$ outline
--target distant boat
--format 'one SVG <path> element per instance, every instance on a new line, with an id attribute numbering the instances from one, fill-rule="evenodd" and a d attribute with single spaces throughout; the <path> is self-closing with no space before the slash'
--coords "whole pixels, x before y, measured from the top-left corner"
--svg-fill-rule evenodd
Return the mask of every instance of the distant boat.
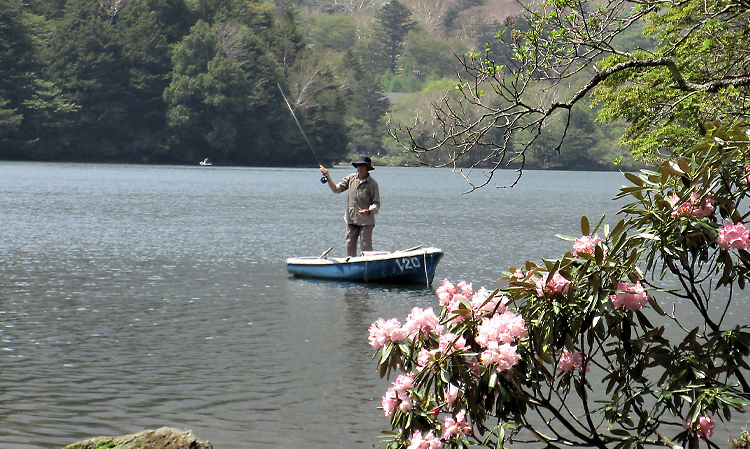
<path id="1" fill-rule="evenodd" d="M 199 162 L 199 165 L 206 166 L 211 166 L 212 164 L 209 160 L 208 158 L 205 159 Z"/>
<path id="2" fill-rule="evenodd" d="M 432 247 L 427 248 L 415 247 L 409 249 L 393 252 L 366 251 L 360 256 L 342 258 L 328 257 L 331 247 L 318 257 L 293 257 L 286 260 L 287 268 L 290 274 L 298 277 L 324 279 L 336 281 L 395 284 L 415 284 L 427 286 L 431 285 L 434 277 L 436 268 L 444 253 L 440 249 Z"/>

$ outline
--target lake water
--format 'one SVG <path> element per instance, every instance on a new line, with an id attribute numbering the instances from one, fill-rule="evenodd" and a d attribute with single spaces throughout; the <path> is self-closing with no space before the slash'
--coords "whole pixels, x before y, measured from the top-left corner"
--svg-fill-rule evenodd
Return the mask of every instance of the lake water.
<path id="1" fill-rule="evenodd" d="M 571 245 L 553 234 L 580 235 L 580 215 L 587 214 L 593 223 L 604 213 L 614 225 L 617 206 L 611 199 L 626 180 L 620 173 L 527 171 L 519 185 L 511 190 L 488 187 L 465 196 L 466 183 L 450 170 L 378 167 L 371 173 L 381 186 L 382 208 L 373 237 L 376 251 L 420 245 L 441 247 L 445 252 L 431 289 L 345 284 L 289 278 L 283 261 L 287 256 L 316 255 L 333 245 L 333 255 L 343 255 L 345 195 L 333 195 L 314 169 L 281 169 L 13 163 L 0 163 L 0 447 L 9 449 L 56 448 L 90 437 L 120 435 L 166 426 L 189 429 L 218 449 L 280 448 L 372 448 L 388 422 L 377 407 L 388 382 L 378 378 L 366 330 L 376 318 L 404 317 L 413 306 L 437 306 L 433 291 L 443 278 L 495 288 L 504 269 L 563 254 Z M 336 181 L 354 170 L 343 166 L 330 171 Z M 497 182 L 508 182 L 514 173 L 507 172 Z"/>

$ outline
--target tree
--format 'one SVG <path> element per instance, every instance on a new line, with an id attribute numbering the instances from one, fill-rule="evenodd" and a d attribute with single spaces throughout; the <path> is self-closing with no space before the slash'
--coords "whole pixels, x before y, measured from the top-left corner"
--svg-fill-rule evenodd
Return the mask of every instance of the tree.
<path id="1" fill-rule="evenodd" d="M 50 61 L 46 71 L 50 82 L 81 109 L 72 121 L 66 116 L 65 126 L 38 126 L 45 131 L 54 131 L 54 136 L 46 136 L 47 145 L 55 150 L 51 157 L 68 160 L 142 162 L 157 153 L 158 143 L 164 130 L 166 109 L 162 96 L 170 78 L 172 44 L 181 38 L 193 19 L 182 0 L 133 0 L 126 2 L 103 2 L 99 4 L 77 0 L 68 0 L 60 18 L 55 19 L 53 32 L 49 43 Z M 38 110 L 49 112 L 53 106 L 52 101 Z M 46 94 L 37 96 L 34 105 L 50 96 Z M 71 116 L 61 109 L 55 115 Z"/>
<path id="2" fill-rule="evenodd" d="M 128 138 L 126 146 L 120 150 L 122 154 L 119 158 L 134 161 L 147 160 L 158 152 L 157 148 L 161 145 L 166 124 L 167 107 L 162 96 L 170 81 L 173 46 L 186 34 L 193 19 L 184 2 L 180 0 L 132 0 L 119 12 L 116 25 L 117 39 L 122 46 L 122 56 L 128 66 L 127 100 L 123 109 L 127 117 L 119 127 L 127 131 Z"/>
<path id="3" fill-rule="evenodd" d="M 457 20 L 462 11 L 472 7 L 480 5 L 484 3 L 484 0 L 457 0 L 446 12 L 442 21 L 442 28 L 449 31 L 455 28 Z"/>
<path id="4" fill-rule="evenodd" d="M 345 94 L 334 74 L 334 67 L 331 62 L 335 59 L 329 52 L 309 53 L 299 59 L 296 67 L 290 73 L 287 79 L 290 96 L 291 106 L 305 133 L 311 141 L 316 153 L 322 157 L 324 161 L 316 161 L 317 156 L 304 145 L 300 135 L 296 130 L 286 135 L 285 139 L 290 139 L 289 135 L 299 143 L 283 153 L 278 161 L 278 165 L 311 165 L 341 160 L 346 152 L 346 148 L 349 142 L 348 128 L 345 122 L 346 103 Z M 292 118 L 286 113 L 287 123 L 292 126 Z"/>
<path id="5" fill-rule="evenodd" d="M 397 0 L 392 0 L 381 7 L 375 15 L 375 28 L 381 41 L 385 47 L 384 51 L 388 57 L 388 64 L 387 69 L 395 73 L 397 65 L 397 59 L 400 54 L 403 43 L 406 36 L 415 24 L 411 19 L 411 11 Z"/>
<path id="6" fill-rule="evenodd" d="M 297 24 L 296 20 L 295 11 L 291 8 L 287 8 L 284 12 L 283 20 L 281 25 L 277 27 L 277 41 L 274 46 L 277 54 L 277 58 L 285 69 L 293 64 L 297 53 L 305 49 L 306 45 L 305 39 Z"/>
<path id="7" fill-rule="evenodd" d="M 633 156 L 646 159 L 657 157 L 665 151 L 679 153 L 703 132 L 702 123 L 718 118 L 730 121 L 747 119 L 748 86 L 750 82 L 746 3 L 702 2 L 691 0 L 677 4 L 656 0 L 629 2 L 612 1 L 593 9 L 580 0 L 554 0 L 526 6 L 522 19 L 528 26 L 528 31 L 515 30 L 513 21 L 507 21 L 497 38 L 508 46 L 513 59 L 508 62 L 496 59 L 488 46 L 484 54 L 474 53 L 463 59 L 464 71 L 459 86 L 463 95 L 456 103 L 448 97 L 433 108 L 440 128 L 431 143 L 418 144 L 410 133 L 410 127 L 394 128 L 392 132 L 404 146 L 417 152 L 431 151 L 447 143 L 456 145 L 455 161 L 480 148 L 495 148 L 488 156 L 474 159 L 476 164 L 494 163 L 486 179 L 470 188 L 488 184 L 495 169 L 524 162 L 526 151 L 534 146 L 546 125 L 559 110 L 567 118 L 574 105 L 592 95 L 595 103 L 601 105 L 599 121 L 626 120 L 627 127 L 622 143 L 631 146 Z M 556 101 L 532 103 L 527 100 L 527 90 L 540 80 L 559 85 L 574 76 L 588 77 L 579 89 Z M 619 36 L 632 28 L 641 25 L 655 41 L 654 49 L 623 48 Z M 511 138 L 495 141 L 486 140 L 494 128 L 504 136 L 527 134 L 529 138 L 510 147 Z M 565 137 L 565 131 L 553 149 L 558 152 Z M 478 113 L 464 114 L 474 108 Z"/>
<path id="8" fill-rule="evenodd" d="M 22 126 L 23 120 L 28 113 L 24 105 L 24 101 L 30 99 L 34 91 L 34 73 L 38 67 L 34 60 L 34 50 L 31 33 L 23 24 L 23 14 L 18 7 L 10 2 L 1 2 L 0 7 L 0 157 L 10 157 L 17 156 L 20 147 L 27 139 Z"/>
<path id="9" fill-rule="evenodd" d="M 175 47 L 172 81 L 163 96 L 168 105 L 168 123 L 174 135 L 179 141 L 171 146 L 180 153 L 173 155 L 183 162 L 193 161 L 206 157 L 219 161 L 267 161 L 268 144 L 263 142 L 269 131 L 264 124 L 276 107 L 273 81 L 283 77 L 283 73 L 270 52 L 269 46 L 245 26 L 231 22 L 212 25 L 200 20 L 181 43 Z"/>
<path id="10" fill-rule="evenodd" d="M 436 133 L 425 132 L 422 123 L 392 129 L 394 136 L 418 155 L 449 148 L 453 165 L 469 159 L 471 168 L 489 164 L 486 181 L 470 184 L 473 190 L 489 183 L 495 170 L 514 162 L 520 165 L 517 181 L 533 148 L 542 142 L 550 125 L 563 124 L 552 150 L 560 152 L 575 124 L 572 115 L 591 97 L 601 105 L 600 120 L 624 119 L 628 127 L 624 137 L 636 156 L 660 162 L 657 169 L 624 174 L 631 184 L 623 187 L 617 199 L 628 199 L 619 222 L 610 227 L 601 219 L 592 227 L 587 217 L 581 219 L 581 238 L 567 237 L 573 249 L 558 259 L 529 262 L 504 274 L 507 287 L 491 292 L 445 281 L 437 291 L 442 312 L 414 308 L 403 326 L 396 320 L 378 320 L 369 331 L 382 377 L 403 370 L 383 399 L 383 409 L 393 428 L 391 448 L 495 446 L 516 442 L 548 448 L 589 447 L 617 449 L 652 446 L 718 448 L 710 439 L 718 420 L 730 421 L 750 403 L 750 326 L 733 314 L 750 275 L 750 234 L 745 223 L 748 217 L 750 128 L 746 103 L 748 97 L 747 2 L 676 2 L 610 2 L 592 9 L 582 1 L 557 1 L 525 6 L 528 32 L 510 28 L 497 36 L 509 45 L 512 59 L 506 64 L 495 59 L 489 47 L 464 59 L 465 77 L 458 85 L 459 97 L 447 95 L 432 110 L 440 126 Z M 641 23 L 655 40 L 655 48 L 623 50 L 618 36 Z M 585 78 L 577 90 L 556 89 L 579 76 Z M 699 315 L 701 326 L 686 326 L 685 314 Z"/>
<path id="11" fill-rule="evenodd" d="M 460 68 L 458 57 L 467 53 L 467 48 L 461 41 L 436 38 L 421 27 L 415 26 L 404 38 L 402 54 L 398 58 L 399 67 L 410 67 L 421 81 L 431 77 L 435 79 L 447 76 L 455 76 Z"/>
<path id="12" fill-rule="evenodd" d="M 375 321 L 369 331 L 381 377 L 402 371 L 383 397 L 382 407 L 394 430 L 388 448 L 466 448 L 476 446 L 504 447 L 508 442 L 553 449 L 567 447 L 617 448 L 657 446 L 698 448 L 702 440 L 710 449 L 720 447 L 710 440 L 718 421 L 736 418 L 750 402 L 750 327 L 743 318 L 731 316 L 744 306 L 734 306 L 750 277 L 750 235 L 744 222 L 750 214 L 746 203 L 750 197 L 750 126 L 734 127 L 715 122 L 706 126 L 707 134 L 681 155 L 661 164 L 657 170 L 625 175 L 630 182 L 618 196 L 631 202 L 623 207 L 624 217 L 612 227 L 603 224 L 604 216 L 593 228 L 586 217 L 581 218 L 581 238 L 565 237 L 573 246 L 562 258 L 510 268 L 505 274 L 506 287 L 491 292 L 464 282 L 454 285 L 447 280 L 436 290 L 441 312 L 414 307 L 403 325 L 396 319 Z M 685 324 L 690 315 L 700 316 L 700 327 Z"/>
<path id="13" fill-rule="evenodd" d="M 7 145 L 8 136 L 18 128 L 22 120 L 23 116 L 17 113 L 17 110 L 8 108 L 9 100 L 0 99 L 0 145 Z"/>
<path id="14" fill-rule="evenodd" d="M 351 136 L 349 147 L 349 153 L 373 155 L 379 154 L 383 149 L 380 139 L 384 129 L 384 117 L 388 109 L 389 101 L 385 98 L 370 71 L 364 69 L 361 60 L 354 55 L 353 51 L 349 50 L 343 56 L 343 67 L 345 75 L 345 81 L 341 84 L 344 89 L 344 98 L 347 104 L 347 112 L 346 117 Z"/>
<path id="15" fill-rule="evenodd" d="M 344 53 L 352 49 L 357 41 L 357 27 L 353 20 L 352 16 L 339 14 L 311 14 L 304 16 L 303 21 L 310 45 L 314 48 L 316 47 L 329 48 L 339 52 Z"/>

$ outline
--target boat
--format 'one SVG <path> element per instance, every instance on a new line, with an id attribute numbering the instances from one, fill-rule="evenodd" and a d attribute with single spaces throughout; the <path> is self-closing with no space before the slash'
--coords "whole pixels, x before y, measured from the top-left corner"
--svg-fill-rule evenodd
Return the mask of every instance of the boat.
<path id="1" fill-rule="evenodd" d="M 419 246 L 394 252 L 372 251 L 365 251 L 359 256 L 341 258 L 328 256 L 332 248 L 327 249 L 319 257 L 293 257 L 286 260 L 287 269 L 294 277 L 323 279 L 337 281 L 370 283 L 431 285 L 434 277 L 436 268 L 444 253 L 439 248 Z"/>
<path id="2" fill-rule="evenodd" d="M 199 165 L 204 166 L 211 166 L 212 164 L 209 160 L 208 158 L 205 159 L 199 162 Z"/>

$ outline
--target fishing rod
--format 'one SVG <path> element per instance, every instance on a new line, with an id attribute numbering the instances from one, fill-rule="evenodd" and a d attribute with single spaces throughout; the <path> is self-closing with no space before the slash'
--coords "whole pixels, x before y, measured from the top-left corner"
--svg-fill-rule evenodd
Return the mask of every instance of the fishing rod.
<path id="1" fill-rule="evenodd" d="M 321 159 L 316 152 L 311 144 L 294 112 L 294 111 L 286 97 L 280 84 L 281 83 L 277 83 L 280 91 L 293 117 L 310 149 L 315 157 L 320 166 L 324 165 Z M 328 182 L 327 176 L 323 176 L 320 180 L 323 184 Z"/>

